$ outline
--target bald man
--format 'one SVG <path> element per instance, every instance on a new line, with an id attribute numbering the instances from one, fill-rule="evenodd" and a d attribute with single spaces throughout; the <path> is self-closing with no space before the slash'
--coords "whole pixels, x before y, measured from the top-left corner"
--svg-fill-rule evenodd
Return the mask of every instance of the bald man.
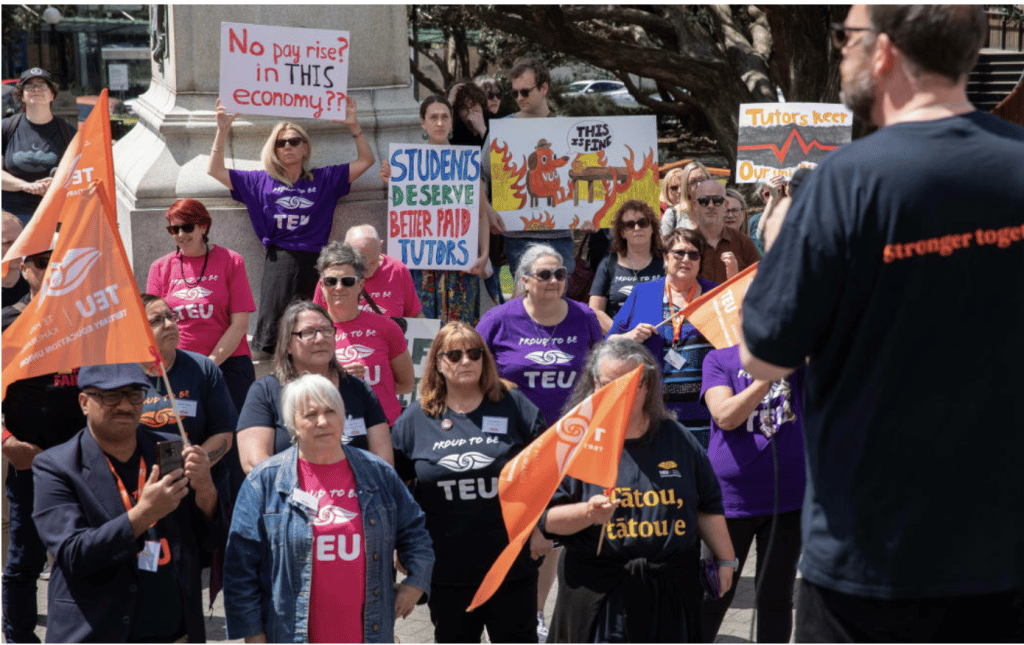
<path id="1" fill-rule="evenodd" d="M 344 241 L 352 246 L 365 259 L 367 279 L 364 290 L 382 314 L 393 317 L 423 318 L 422 306 L 417 295 L 410 271 L 403 263 L 382 253 L 382 243 L 375 228 L 370 225 L 356 225 L 347 230 Z M 326 308 L 326 303 L 319 281 L 314 296 L 314 302 Z M 364 296 L 360 302 L 360 308 L 364 310 L 375 311 Z"/>

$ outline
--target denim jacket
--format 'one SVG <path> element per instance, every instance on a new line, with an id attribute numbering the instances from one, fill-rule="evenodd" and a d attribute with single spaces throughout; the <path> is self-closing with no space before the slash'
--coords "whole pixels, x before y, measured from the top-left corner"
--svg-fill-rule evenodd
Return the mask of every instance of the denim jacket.
<path id="1" fill-rule="evenodd" d="M 313 518 L 292 495 L 298 484 L 297 466 L 298 448 L 292 447 L 259 463 L 248 475 L 238 495 L 231 524 L 224 563 L 224 598 L 228 638 L 239 639 L 265 633 L 269 642 L 307 642 L 310 592 L 313 566 Z M 429 592 L 434 561 L 432 543 L 425 526 L 425 516 L 391 466 L 371 453 L 346 446 L 342 447 L 354 474 L 363 525 L 366 568 L 363 625 L 365 643 L 394 643 L 395 598 L 392 577 L 394 549 L 409 573 L 406 583 Z"/>

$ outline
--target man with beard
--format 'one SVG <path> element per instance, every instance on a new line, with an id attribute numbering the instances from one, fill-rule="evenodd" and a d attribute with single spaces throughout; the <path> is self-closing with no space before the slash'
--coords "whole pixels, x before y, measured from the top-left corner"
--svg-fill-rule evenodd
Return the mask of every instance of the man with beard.
<path id="1" fill-rule="evenodd" d="M 774 247 L 766 255 L 744 301 L 743 365 L 755 378 L 776 380 L 809 358 L 805 406 L 808 485 L 802 520 L 804 550 L 796 635 L 797 642 L 908 641 L 1007 641 L 1020 639 L 1024 588 L 1024 483 L 1019 464 L 1024 438 L 1016 405 L 1024 345 L 1024 130 L 973 108 L 966 96 L 967 76 L 975 62 L 988 25 L 981 6 L 854 6 L 833 34 L 840 50 L 844 102 L 881 129 L 832 153 L 809 177 L 795 198 Z"/>

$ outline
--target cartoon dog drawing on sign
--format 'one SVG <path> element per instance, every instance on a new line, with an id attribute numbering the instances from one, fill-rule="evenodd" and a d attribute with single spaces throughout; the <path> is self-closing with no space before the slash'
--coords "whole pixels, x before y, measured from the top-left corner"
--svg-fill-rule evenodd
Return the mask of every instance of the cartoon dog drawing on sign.
<path id="1" fill-rule="evenodd" d="M 542 138 L 538 142 L 534 152 L 530 154 L 527 160 L 528 169 L 527 176 L 527 190 L 530 196 L 528 205 L 532 208 L 538 207 L 540 198 L 546 198 L 548 206 L 553 206 L 565 198 L 565 191 L 558 178 L 557 169 L 568 163 L 568 156 L 560 158 L 556 156 L 547 140 Z"/>

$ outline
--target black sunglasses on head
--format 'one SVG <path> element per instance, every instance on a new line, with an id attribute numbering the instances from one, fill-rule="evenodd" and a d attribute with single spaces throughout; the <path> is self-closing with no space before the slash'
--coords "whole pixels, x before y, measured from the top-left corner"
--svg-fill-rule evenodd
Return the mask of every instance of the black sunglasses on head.
<path id="1" fill-rule="evenodd" d="M 300 137 L 290 137 L 292 138 L 278 139 L 275 142 L 275 147 L 279 149 L 289 145 L 292 147 L 298 147 L 304 140 Z"/>
<path id="2" fill-rule="evenodd" d="M 702 196 L 697 198 L 697 202 L 700 206 L 705 207 L 709 205 L 712 201 L 717 207 L 723 204 L 725 200 L 725 196 Z"/>
<path id="3" fill-rule="evenodd" d="M 359 279 L 355 276 L 346 276 L 336 277 L 330 276 L 322 278 L 322 282 L 326 287 L 331 288 L 336 287 L 339 283 L 345 287 L 353 287 Z"/>
<path id="4" fill-rule="evenodd" d="M 195 229 L 196 225 L 193 223 L 188 223 L 181 225 L 170 225 L 166 227 L 169 234 L 173 235 L 177 235 L 179 231 L 183 232 L 187 234 L 192 233 Z"/>
<path id="5" fill-rule="evenodd" d="M 483 354 L 483 348 L 477 347 L 464 350 L 460 349 L 451 350 L 439 353 L 453 363 L 460 363 L 464 354 L 472 361 L 477 361 L 481 359 Z"/>

